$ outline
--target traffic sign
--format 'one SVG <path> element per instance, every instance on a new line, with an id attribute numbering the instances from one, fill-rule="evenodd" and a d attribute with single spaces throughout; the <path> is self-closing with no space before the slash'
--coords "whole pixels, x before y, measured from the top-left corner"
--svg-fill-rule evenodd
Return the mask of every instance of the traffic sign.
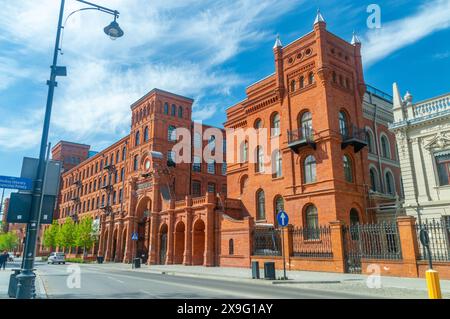
<path id="1" fill-rule="evenodd" d="M 138 239 L 138 233 L 137 232 L 133 232 L 131 239 L 134 241 L 137 241 Z"/>
<path id="2" fill-rule="evenodd" d="M 283 211 L 280 211 L 277 215 L 277 217 L 278 225 L 282 227 L 286 227 L 287 226 L 289 222 L 289 218 L 287 213 Z"/>
<path id="3" fill-rule="evenodd" d="M 29 191 L 32 190 L 32 180 L 28 178 L 23 178 L 4 176 L 0 176 L 0 188 L 13 189 L 25 191 Z"/>

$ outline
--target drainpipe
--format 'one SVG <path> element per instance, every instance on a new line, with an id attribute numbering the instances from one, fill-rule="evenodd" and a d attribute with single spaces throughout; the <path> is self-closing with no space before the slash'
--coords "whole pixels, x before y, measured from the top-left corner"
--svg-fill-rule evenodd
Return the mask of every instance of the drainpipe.
<path id="1" fill-rule="evenodd" d="M 378 163 L 380 175 L 378 176 L 379 178 L 381 189 L 382 192 L 385 193 L 385 187 L 383 179 L 383 174 L 381 158 L 380 151 L 379 140 L 377 123 L 378 109 L 378 105 L 374 103 L 373 104 L 372 93 L 369 93 L 370 101 L 371 104 L 375 106 L 375 110 L 373 122 L 375 138 L 375 143 Z"/>

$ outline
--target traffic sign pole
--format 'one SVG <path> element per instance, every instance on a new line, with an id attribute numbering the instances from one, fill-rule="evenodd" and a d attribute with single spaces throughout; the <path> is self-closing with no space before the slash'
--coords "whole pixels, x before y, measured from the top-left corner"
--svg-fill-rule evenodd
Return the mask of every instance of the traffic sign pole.
<path id="1" fill-rule="evenodd" d="M 285 232 L 283 228 L 282 229 L 282 247 L 283 263 L 283 267 L 284 273 L 283 280 L 287 280 L 286 271 L 285 253 L 284 238 L 284 234 Z"/>
<path id="2" fill-rule="evenodd" d="M 280 211 L 277 215 L 277 220 L 280 227 L 281 225 L 282 237 L 281 235 L 282 241 L 282 249 L 283 265 L 283 269 L 284 273 L 283 280 L 287 280 L 286 269 L 285 253 L 284 234 L 285 233 L 284 229 L 289 223 L 289 217 L 287 213 L 283 211 Z"/>

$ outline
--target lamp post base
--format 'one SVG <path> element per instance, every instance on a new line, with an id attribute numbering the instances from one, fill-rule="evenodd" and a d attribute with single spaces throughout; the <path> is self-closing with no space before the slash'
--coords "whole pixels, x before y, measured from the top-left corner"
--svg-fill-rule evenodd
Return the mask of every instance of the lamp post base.
<path id="1" fill-rule="evenodd" d="M 25 271 L 15 277 L 17 278 L 17 288 L 16 299 L 35 299 L 36 294 L 35 293 L 35 280 L 36 276 L 34 272 L 32 271 Z"/>

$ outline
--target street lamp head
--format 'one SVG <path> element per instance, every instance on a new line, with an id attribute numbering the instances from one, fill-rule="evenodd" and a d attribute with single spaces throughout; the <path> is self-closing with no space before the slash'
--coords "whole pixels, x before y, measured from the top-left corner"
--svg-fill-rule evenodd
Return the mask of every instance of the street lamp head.
<path id="1" fill-rule="evenodd" d="M 118 38 L 122 37 L 124 34 L 123 30 L 120 27 L 118 23 L 117 23 L 115 19 L 111 24 L 104 28 L 104 32 L 113 40 L 115 40 Z"/>

